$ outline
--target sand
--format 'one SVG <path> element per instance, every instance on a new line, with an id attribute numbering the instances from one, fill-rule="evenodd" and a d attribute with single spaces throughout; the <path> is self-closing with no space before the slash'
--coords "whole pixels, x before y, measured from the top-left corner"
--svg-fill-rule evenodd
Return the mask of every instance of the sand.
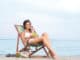
<path id="1" fill-rule="evenodd" d="M 22 58 L 10 57 L 1 56 L 0 59 L 1 60 L 53 60 L 51 58 L 45 57 L 38 57 L 26 58 Z M 80 56 L 62 56 L 61 55 L 60 60 L 80 60 Z"/>

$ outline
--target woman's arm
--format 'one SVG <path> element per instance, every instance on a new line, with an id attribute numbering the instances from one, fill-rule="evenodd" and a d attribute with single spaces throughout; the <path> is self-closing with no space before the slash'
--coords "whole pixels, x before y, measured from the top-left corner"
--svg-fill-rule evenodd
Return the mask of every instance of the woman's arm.
<path id="1" fill-rule="evenodd" d="M 36 32 L 35 28 L 32 26 L 31 28 L 32 32 Z"/>
<path id="2" fill-rule="evenodd" d="M 32 25 L 31 31 L 32 29 L 32 35 L 33 37 L 37 37 L 38 35 L 36 31 Z"/>
<path id="3" fill-rule="evenodd" d="M 21 39 L 24 46 L 26 46 L 27 42 L 27 40 L 25 38 L 25 32 L 22 32 L 21 35 Z"/>

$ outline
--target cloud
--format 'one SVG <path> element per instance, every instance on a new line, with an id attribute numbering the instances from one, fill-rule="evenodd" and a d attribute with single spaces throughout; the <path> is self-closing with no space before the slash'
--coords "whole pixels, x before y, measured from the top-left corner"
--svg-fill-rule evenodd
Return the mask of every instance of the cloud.
<path id="1" fill-rule="evenodd" d="M 80 5 L 78 0 L 17 0 L 17 19 L 21 21 L 19 21 L 21 24 L 22 20 L 23 20 L 27 18 L 31 19 L 31 20 L 35 26 L 35 24 L 40 25 L 39 27 L 40 29 L 39 31 L 41 32 L 46 31 L 53 37 L 54 34 L 54 38 L 61 39 L 65 39 L 69 38 L 74 39 L 78 38 L 79 40 L 79 33 L 78 35 L 76 31 L 80 32 L 79 31 L 80 29 L 76 30 L 75 30 L 73 26 L 76 26 L 74 25 L 78 26 L 77 23 L 79 24 L 79 22 L 78 22 L 80 18 L 79 19 L 80 13 L 79 15 L 80 9 L 79 5 L 80 7 Z M 71 30 L 74 29 L 73 31 Z M 54 27 L 51 27 L 52 26 Z M 74 37 L 75 36 L 77 37 Z"/>
<path id="2" fill-rule="evenodd" d="M 23 4 L 28 5 L 28 4 L 32 6 L 32 7 L 36 7 L 38 9 L 52 11 L 60 11 L 69 12 L 76 13 L 80 12 L 80 3 L 79 5 L 80 1 L 78 0 L 17 0 L 16 2 L 19 4 Z"/>
<path id="3" fill-rule="evenodd" d="M 80 14 L 80 1 L 78 0 L 64 0 L 63 4 L 64 2 L 64 10 L 66 11 L 75 12 L 79 12 Z"/>
<path id="4" fill-rule="evenodd" d="M 80 16 L 79 18 L 80 14 L 79 12 L 80 7 L 79 2 L 78 0 L 16 0 L 16 4 L 12 2 L 7 3 L 9 2 L 7 1 L 8 2 L 4 4 L 6 5 L 2 4 L 0 4 L 4 6 L 3 7 L 0 7 L 1 8 L 3 8 L 0 11 L 1 12 L 0 17 L 1 15 L 0 21 L 0 25 L 1 29 L 0 34 L 7 35 L 15 35 L 15 30 L 13 25 L 16 24 L 22 24 L 22 23 L 25 19 L 29 19 L 33 22 L 32 23 L 40 34 L 45 31 L 46 32 L 48 32 L 52 38 L 63 39 L 71 38 L 72 39 L 80 39 L 79 37 L 80 35 L 80 27 L 79 29 L 80 25 Z M 7 20 L 6 21 L 6 22 L 3 21 Z M 6 25 L 6 29 L 5 27 Z"/>

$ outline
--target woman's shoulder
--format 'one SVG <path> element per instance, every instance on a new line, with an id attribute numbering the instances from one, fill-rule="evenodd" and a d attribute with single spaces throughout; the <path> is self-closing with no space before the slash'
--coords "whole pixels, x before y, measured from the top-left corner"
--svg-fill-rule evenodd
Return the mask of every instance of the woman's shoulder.
<path id="1" fill-rule="evenodd" d="M 24 31 L 22 32 L 21 33 L 21 34 L 25 34 L 25 31 Z"/>

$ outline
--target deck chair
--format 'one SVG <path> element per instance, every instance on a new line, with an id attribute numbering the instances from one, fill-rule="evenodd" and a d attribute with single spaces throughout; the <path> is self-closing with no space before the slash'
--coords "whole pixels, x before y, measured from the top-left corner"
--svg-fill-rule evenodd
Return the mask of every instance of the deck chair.
<path id="1" fill-rule="evenodd" d="M 43 44 L 44 43 L 40 43 L 35 45 L 30 44 L 32 45 L 27 45 L 23 48 L 20 50 L 19 49 L 19 43 L 21 32 L 25 31 L 24 30 L 23 26 L 21 25 L 15 25 L 15 27 L 18 33 L 17 42 L 16 50 L 16 54 L 26 49 L 27 52 L 27 47 L 34 47 L 35 49 L 35 51 L 32 51 L 29 55 L 28 57 L 33 57 L 31 56 L 40 50 L 43 49 L 46 54 L 47 57 L 49 57 L 49 55 L 47 51 L 47 50 Z M 29 48 L 28 50 L 30 50 Z"/>

